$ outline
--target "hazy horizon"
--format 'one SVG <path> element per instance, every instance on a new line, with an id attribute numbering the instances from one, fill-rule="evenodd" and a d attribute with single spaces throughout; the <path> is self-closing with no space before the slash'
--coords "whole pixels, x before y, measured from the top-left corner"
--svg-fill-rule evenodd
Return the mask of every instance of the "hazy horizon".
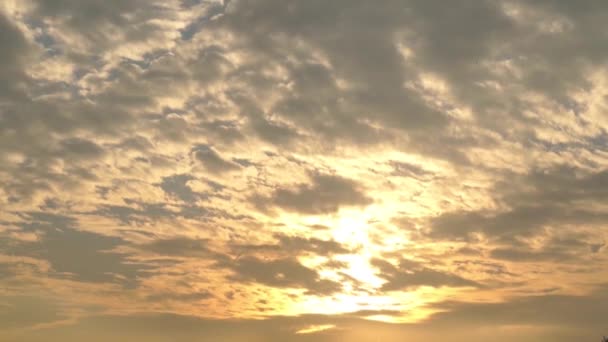
<path id="1" fill-rule="evenodd" d="M 2 0 L 0 10 L 0 341 L 217 341 L 414 342 L 448 340 L 453 342 L 502 341 L 599 341 L 608 331 L 608 2 L 597 0 L 383 0 Z"/>

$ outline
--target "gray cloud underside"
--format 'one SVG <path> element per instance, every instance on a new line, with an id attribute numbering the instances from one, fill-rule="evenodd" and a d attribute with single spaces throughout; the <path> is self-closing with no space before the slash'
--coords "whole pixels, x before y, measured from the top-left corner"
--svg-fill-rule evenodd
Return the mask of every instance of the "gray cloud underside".
<path id="1" fill-rule="evenodd" d="M 439 271 L 427 268 L 416 262 L 401 260 L 397 267 L 384 260 L 380 259 L 373 259 L 372 264 L 380 270 L 381 276 L 388 280 L 382 285 L 382 290 L 387 291 L 395 291 L 414 288 L 421 286 L 429 286 L 440 287 L 444 286 L 459 287 L 477 287 L 480 285 L 473 281 L 465 279 L 457 275 L 446 272 Z"/>
<path id="2" fill-rule="evenodd" d="M 311 177 L 312 184 L 300 184 L 294 187 L 289 187 L 276 189 L 271 196 L 267 198 L 257 196 L 252 199 L 257 205 L 263 208 L 269 203 L 289 211 L 293 211 L 308 214 L 319 214 L 337 212 L 341 206 L 361 206 L 372 203 L 372 201 L 355 181 L 338 176 L 321 174 L 312 174 Z"/>
<path id="3" fill-rule="evenodd" d="M 480 233 L 497 243 L 497 248 L 491 251 L 490 256 L 499 259 L 515 261 L 554 261 L 575 263 L 596 256 L 604 251 L 605 241 L 602 234 L 608 214 L 605 208 L 607 197 L 603 186 L 606 176 L 606 171 L 581 173 L 569 167 L 562 166 L 540 172 L 534 169 L 525 175 L 507 178 L 497 183 L 494 193 L 497 200 L 504 204 L 505 209 L 497 212 L 484 210 L 474 211 L 448 212 L 430 220 L 428 235 L 434 239 L 442 239 L 471 241 L 476 233 Z M 537 236 L 549 236 L 547 240 L 542 246 L 532 247 L 525 241 Z M 577 232 L 571 228 L 589 227 L 589 229 Z"/>

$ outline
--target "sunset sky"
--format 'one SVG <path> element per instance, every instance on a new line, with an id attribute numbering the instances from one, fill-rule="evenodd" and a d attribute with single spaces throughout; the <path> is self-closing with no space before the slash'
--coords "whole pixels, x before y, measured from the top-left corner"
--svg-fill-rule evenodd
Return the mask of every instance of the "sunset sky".
<path id="1" fill-rule="evenodd" d="M 39 342 L 153 341 L 265 342 L 598 341 L 608 333 L 608 3 L 604 0 L 119 0 L 0 0 L 0 341 Z"/>

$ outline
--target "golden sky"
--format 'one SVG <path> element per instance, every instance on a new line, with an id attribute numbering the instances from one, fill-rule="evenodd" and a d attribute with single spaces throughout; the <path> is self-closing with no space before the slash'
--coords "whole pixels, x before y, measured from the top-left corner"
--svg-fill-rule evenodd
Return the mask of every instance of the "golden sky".
<path id="1" fill-rule="evenodd" d="M 446 339 L 453 341 L 597 341 L 608 332 L 608 72 L 608 2 L 601 0 L 468 0 L 456 1 L 420 0 L 2 0 L 0 10 L 0 341 L 218 341 L 413 342 Z"/>

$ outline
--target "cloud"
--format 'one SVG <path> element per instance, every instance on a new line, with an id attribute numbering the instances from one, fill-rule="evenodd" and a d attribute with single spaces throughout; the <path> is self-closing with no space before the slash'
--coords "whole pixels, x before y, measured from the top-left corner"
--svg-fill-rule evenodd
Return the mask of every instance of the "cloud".
<path id="1" fill-rule="evenodd" d="M 89 214 L 103 217 L 107 217 L 115 219 L 123 224 L 129 225 L 133 224 L 149 222 L 174 217 L 178 214 L 170 210 L 163 203 L 159 204 L 147 203 L 134 203 L 135 207 L 120 205 L 109 205 L 99 206 L 99 208 Z"/>
<path id="2" fill-rule="evenodd" d="M 563 226 L 587 224 L 592 225 L 603 222 L 607 219 L 606 213 L 599 205 L 596 210 L 589 207 L 589 203 L 601 204 L 608 198 L 599 185 L 606 176 L 606 172 L 602 170 L 597 172 L 587 172 L 577 175 L 573 169 L 558 167 L 545 170 L 532 170 L 527 174 L 517 177 L 510 176 L 508 180 L 498 182 L 493 192 L 496 200 L 502 202 L 506 209 L 493 211 L 484 210 L 452 212 L 445 213 L 432 219 L 430 223 L 430 234 L 435 237 L 454 238 L 465 238 L 473 233 L 482 233 L 491 238 L 510 238 L 516 236 L 528 236 L 541 233 L 542 229 L 552 226 Z"/>
<path id="3" fill-rule="evenodd" d="M 321 255 L 336 254 L 345 254 L 350 252 L 349 250 L 337 242 L 329 240 L 323 240 L 315 238 L 311 238 L 307 239 L 299 237 L 294 237 L 283 235 L 278 236 L 280 246 L 287 250 L 296 251 L 300 250 L 314 252 Z"/>
<path id="4" fill-rule="evenodd" d="M 203 145 L 199 145 L 193 149 L 194 158 L 198 161 L 210 172 L 216 174 L 220 174 L 226 172 L 237 170 L 240 168 L 240 165 L 231 161 L 226 160 L 221 157 L 219 153 L 209 146 Z"/>
<path id="5" fill-rule="evenodd" d="M 0 98 L 10 99 L 12 96 L 21 97 L 25 95 L 19 90 L 19 86 L 26 79 L 22 69 L 24 60 L 25 62 L 31 54 L 31 48 L 23 34 L 3 13 L 0 13 L 0 29 L 3 33 L 3 45 L 4 47 L 0 53 L 0 60 L 4 62 L 0 68 L 0 74 L 5 80 L 0 88 Z"/>
<path id="6" fill-rule="evenodd" d="M 589 340 L 600 328 L 602 292 L 593 289 L 606 265 L 608 121 L 606 117 L 606 27 L 608 7 L 603 1 L 537 0 L 461 0 L 456 7 L 436 0 L 336 1 L 255 0 L 222 1 L 183 0 L 32 0 L 0 2 L 0 234 L 0 313 L 11 336 L 1 331 L 0 340 L 70 340 L 95 339 L 301 341 L 435 340 L 449 336 L 454 341 L 497 340 L 537 341 L 562 335 L 562 340 Z M 58 321 L 71 320 L 44 332 L 25 329 Z M 29 309 L 40 298 L 41 310 L 28 319 L 19 306 Z M 304 329 L 333 325 L 337 327 L 313 334 L 294 334 Z M 369 318 L 417 323 L 391 325 L 363 320 Z M 575 308 L 585 315 L 559 314 L 563 307 Z"/>
<path id="7" fill-rule="evenodd" d="M 294 258 L 286 258 L 271 260 L 265 260 L 254 257 L 247 256 L 235 260 L 226 264 L 220 264 L 220 266 L 229 267 L 234 273 L 233 280 L 258 283 L 273 287 L 286 288 L 303 288 L 309 294 L 328 295 L 340 291 L 341 287 L 340 283 L 325 279 L 321 279 L 318 273 L 314 270 L 302 265 Z"/>
<path id="8" fill-rule="evenodd" d="M 4 296 L 0 296 L 0 307 L 2 307 L 0 315 L 0 329 L 5 332 L 9 332 L 21 328 L 26 328 L 38 325 L 61 321 L 68 317 L 62 311 L 62 304 L 52 299 L 23 295 L 19 296 L 12 296 L 8 297 Z"/>
<path id="9" fill-rule="evenodd" d="M 449 312 L 438 314 L 433 320 L 446 324 L 459 324 L 465 322 L 486 322 L 490 324 L 498 324 L 511 325 L 516 324 L 558 326 L 566 324 L 574 327 L 578 334 L 584 334 L 586 329 L 597 329 L 601 324 L 601 317 L 605 310 L 600 303 L 605 296 L 605 286 L 600 286 L 593 292 L 586 296 L 550 295 L 535 296 L 511 300 L 507 302 L 495 303 L 444 303 L 445 308 L 450 308 Z"/>
<path id="10" fill-rule="evenodd" d="M 315 173 L 310 176 L 312 184 L 300 184 L 291 188 L 280 188 L 274 191 L 270 198 L 258 198 L 263 206 L 267 202 L 286 210 L 293 211 L 305 214 L 324 214 L 338 211 L 342 206 L 364 206 L 372 203 L 372 199 L 367 196 L 361 186 L 353 180 L 334 175 Z"/>
<path id="11" fill-rule="evenodd" d="M 63 157 L 68 157 L 72 156 L 76 158 L 85 159 L 96 158 L 102 156 L 104 152 L 103 148 L 91 141 L 85 139 L 77 138 L 64 139 L 66 140 L 61 141 L 62 152 L 59 154 Z"/>
<path id="12" fill-rule="evenodd" d="M 150 270 L 153 267 L 130 260 L 130 255 L 114 251 L 119 247 L 129 245 L 126 241 L 118 237 L 114 237 L 78 230 L 76 221 L 70 217 L 33 212 L 27 215 L 26 222 L 22 224 L 22 230 L 37 233 L 40 238 L 36 241 L 31 241 L 10 242 L 5 240 L 7 252 L 14 255 L 30 257 L 46 261 L 51 265 L 51 271 L 48 276 L 58 278 L 72 279 L 80 281 L 98 283 L 115 283 L 130 287 L 136 286 L 139 276 Z"/>
<path id="13" fill-rule="evenodd" d="M 305 238 L 297 236 L 292 236 L 281 234 L 276 234 L 274 237 L 278 240 L 276 243 L 266 244 L 232 244 L 231 246 L 237 253 L 260 252 L 267 251 L 284 254 L 297 255 L 304 252 L 308 252 L 323 256 L 327 256 L 335 254 L 347 254 L 351 252 L 350 250 L 334 240 L 324 240 L 316 238 Z"/>
<path id="14" fill-rule="evenodd" d="M 206 240 L 183 238 L 172 238 L 170 239 L 157 239 L 140 247 L 144 250 L 152 252 L 160 255 L 203 258 L 208 257 L 212 254 L 211 253 L 207 246 L 208 244 Z"/>
<path id="15" fill-rule="evenodd" d="M 540 247 L 534 247 L 524 244 L 514 247 L 501 247 L 491 250 L 490 255 L 492 258 L 512 261 L 517 262 L 549 262 L 570 263 L 579 262 L 600 252 L 605 242 L 601 241 L 590 241 L 588 236 L 584 236 L 560 237 L 553 237 L 549 239 Z"/>
<path id="16" fill-rule="evenodd" d="M 182 174 L 180 175 L 175 175 L 167 177 L 164 177 L 160 185 L 161 189 L 168 194 L 176 197 L 185 202 L 191 203 L 196 201 L 199 197 L 201 195 L 193 191 L 191 187 L 187 185 L 187 182 L 195 178 L 190 175 Z"/>
<path id="17" fill-rule="evenodd" d="M 425 178 L 433 175 L 433 173 L 424 169 L 419 166 L 412 164 L 396 161 L 390 161 L 390 165 L 393 169 L 392 175 L 406 177 Z"/>
<path id="18" fill-rule="evenodd" d="M 76 341 L 90 335 L 90 341 L 100 341 L 127 336 L 136 339 L 163 341 L 186 341 L 194 339 L 204 341 L 222 340 L 237 341 L 247 339 L 251 341 L 281 341 L 288 339 L 301 342 L 347 340 L 357 342 L 371 342 L 380 337 L 385 341 L 400 341 L 405 336 L 413 342 L 437 339 L 447 333 L 457 342 L 489 338 L 506 342 L 515 339 L 528 342 L 550 338 L 565 342 L 573 339 L 590 340 L 601 336 L 606 310 L 603 301 L 605 289 L 601 288 L 589 296 L 565 296 L 547 295 L 530 297 L 510 302 L 494 303 L 477 303 L 455 302 L 445 303 L 440 308 L 449 310 L 437 314 L 420 325 L 410 324 L 391 324 L 360 319 L 356 315 L 308 315 L 293 317 L 275 317 L 264 320 L 223 320 L 205 319 L 184 315 L 156 314 L 142 314 L 127 316 L 91 316 L 71 324 L 63 324 L 40 330 L 34 330 L 18 335 L 31 341 L 44 341 L 49 339 L 60 339 L 66 341 Z M 316 334 L 295 334 L 300 330 L 313 326 L 335 325 L 335 328 Z M 513 329 L 512 326 L 525 326 L 525 329 Z M 374 312 L 362 312 L 363 316 Z M 504 329 L 499 335 L 497 329 Z"/>
<path id="19" fill-rule="evenodd" d="M 387 261 L 380 259 L 373 259 L 372 264 L 380 271 L 379 276 L 387 280 L 382 286 L 382 290 L 387 291 L 397 291 L 422 286 L 427 286 L 440 287 L 444 286 L 457 287 L 477 287 L 480 285 L 475 282 L 447 272 L 439 271 L 425 267 L 418 263 L 402 259 L 397 267 Z"/>
<path id="20" fill-rule="evenodd" d="M 182 293 L 177 293 L 171 292 L 165 293 L 161 293 L 148 296 L 147 299 L 152 302 L 156 302 L 175 301 L 191 303 L 192 302 L 197 302 L 208 299 L 213 296 L 209 292 L 203 291 L 202 292 Z"/>

